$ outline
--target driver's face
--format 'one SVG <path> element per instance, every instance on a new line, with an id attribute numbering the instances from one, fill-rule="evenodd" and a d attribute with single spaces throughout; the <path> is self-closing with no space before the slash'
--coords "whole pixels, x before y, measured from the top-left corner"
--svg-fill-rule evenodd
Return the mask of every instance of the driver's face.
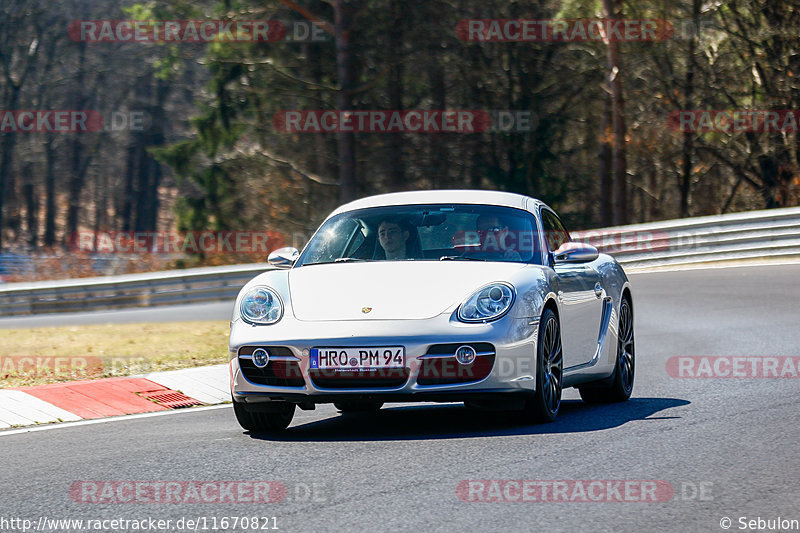
<path id="1" fill-rule="evenodd" d="M 378 233 L 379 242 L 385 251 L 389 253 L 393 253 L 405 248 L 406 241 L 409 235 L 407 231 L 404 231 L 397 223 L 392 223 L 384 222 L 379 226 Z"/>
<path id="2" fill-rule="evenodd" d="M 478 221 L 477 228 L 478 233 L 484 238 L 490 233 L 499 234 L 505 230 L 497 217 L 483 217 Z"/>
<path id="3" fill-rule="evenodd" d="M 495 249 L 505 250 L 506 246 L 505 238 L 508 232 L 508 228 L 502 224 L 498 217 L 492 216 L 488 216 L 479 218 L 477 225 L 477 230 L 482 248 L 488 249 L 491 248 Z"/>

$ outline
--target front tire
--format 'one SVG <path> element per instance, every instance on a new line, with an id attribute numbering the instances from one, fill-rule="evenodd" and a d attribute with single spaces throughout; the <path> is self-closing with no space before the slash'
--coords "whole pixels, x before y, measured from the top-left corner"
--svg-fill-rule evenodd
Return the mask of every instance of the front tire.
<path id="1" fill-rule="evenodd" d="M 609 381 L 605 383 L 593 383 L 578 387 L 582 400 L 587 403 L 614 403 L 628 400 L 631 395 L 634 381 L 635 365 L 635 349 L 632 306 L 627 296 L 622 299 L 620 306 L 620 314 L 618 330 L 618 342 L 616 362 L 614 372 Z"/>
<path id="2" fill-rule="evenodd" d="M 549 308 L 544 310 L 540 320 L 539 331 L 537 343 L 537 358 L 536 389 L 534 395 L 527 400 L 525 410 L 536 422 L 547 423 L 554 421 L 560 408 L 562 390 L 563 368 L 563 356 L 559 321 L 555 313 Z"/>
<path id="3" fill-rule="evenodd" d="M 253 433 L 265 433 L 283 431 L 289 426 L 293 418 L 296 407 L 294 403 L 277 403 L 268 411 L 264 411 L 258 410 L 253 407 L 234 400 L 233 403 L 234 412 L 238 422 L 242 428 Z"/>

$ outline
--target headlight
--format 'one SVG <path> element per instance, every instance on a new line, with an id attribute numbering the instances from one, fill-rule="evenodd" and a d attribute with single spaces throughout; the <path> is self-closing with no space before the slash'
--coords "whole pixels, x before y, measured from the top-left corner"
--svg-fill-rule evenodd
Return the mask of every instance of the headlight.
<path id="1" fill-rule="evenodd" d="M 507 313 L 513 303 L 515 296 L 514 288 L 510 284 L 496 282 L 488 285 L 480 289 L 462 303 L 458 310 L 458 318 L 463 321 L 468 322 L 486 322 L 498 319 Z"/>
<path id="2" fill-rule="evenodd" d="M 255 324 L 271 324 L 277 322 L 282 317 L 283 309 L 283 305 L 281 299 L 275 291 L 266 287 L 256 287 L 249 290 L 242 299 L 240 305 L 240 312 L 243 319 L 248 322 Z"/>

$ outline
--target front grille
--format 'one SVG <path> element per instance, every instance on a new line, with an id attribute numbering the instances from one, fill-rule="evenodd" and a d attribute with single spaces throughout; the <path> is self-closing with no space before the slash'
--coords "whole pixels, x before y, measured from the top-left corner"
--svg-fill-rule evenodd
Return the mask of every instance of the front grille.
<path id="1" fill-rule="evenodd" d="M 396 388 L 406 384 L 410 373 L 407 368 L 401 369 L 374 370 L 364 371 L 349 371 L 345 372 L 333 370 L 309 370 L 309 376 L 315 385 L 324 388 L 336 389 L 357 388 Z"/>
<path id="2" fill-rule="evenodd" d="M 243 357 L 243 355 L 251 355 L 256 348 L 260 347 L 265 349 L 271 356 L 293 356 L 292 351 L 285 347 L 255 346 L 244 346 L 239 349 L 238 356 L 239 365 L 243 374 L 248 381 L 261 385 L 293 387 L 304 387 L 305 383 L 299 365 L 297 361 L 272 360 L 263 368 L 259 368 L 254 365 L 252 359 Z"/>
<path id="3" fill-rule="evenodd" d="M 486 378 L 492 370 L 495 358 L 495 347 L 489 343 L 468 343 L 478 354 L 473 362 L 468 365 L 461 365 L 454 357 L 446 357 L 423 359 L 417 381 L 418 385 L 441 385 L 475 382 Z M 459 346 L 463 346 L 463 343 L 432 345 L 425 355 L 453 355 Z"/>

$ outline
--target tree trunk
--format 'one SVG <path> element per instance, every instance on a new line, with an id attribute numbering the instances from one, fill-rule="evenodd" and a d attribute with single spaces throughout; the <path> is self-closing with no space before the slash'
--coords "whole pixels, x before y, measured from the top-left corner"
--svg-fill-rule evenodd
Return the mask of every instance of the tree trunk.
<path id="1" fill-rule="evenodd" d="M 68 187 L 68 205 L 66 238 L 68 239 L 78 231 L 79 217 L 81 206 L 80 196 L 83 189 L 85 178 L 85 168 L 83 164 L 83 136 L 73 132 L 71 156 L 71 174 Z M 79 51 L 77 71 L 75 79 L 76 97 L 74 101 L 77 110 L 85 109 L 86 97 L 84 85 L 85 71 L 85 57 L 86 43 L 78 43 Z"/>
<path id="2" fill-rule="evenodd" d="M 336 105 L 339 112 L 352 109 L 353 70 L 353 61 L 351 45 L 351 34 L 353 3 L 349 0 L 333 0 L 337 72 L 339 83 L 339 90 L 336 97 Z M 346 203 L 356 198 L 355 137 L 353 132 L 338 131 L 337 136 L 337 143 L 339 163 L 339 199 L 341 203 Z"/>
<path id="3" fill-rule="evenodd" d="M 44 144 L 44 188 L 45 192 L 43 245 L 48 248 L 55 245 L 56 239 L 55 235 L 56 229 L 55 222 L 56 218 L 55 177 L 56 153 L 54 146 L 55 136 L 53 132 L 46 132 Z M 43 72 L 51 73 L 61 39 L 51 36 L 45 50 L 45 64 Z M 42 109 L 50 108 L 53 89 L 43 82 L 39 87 L 37 100 Z"/>
<path id="4" fill-rule="evenodd" d="M 328 149 L 329 145 L 324 135 L 314 135 L 313 140 L 315 148 L 314 153 L 314 160 L 312 170 L 315 174 L 322 176 L 327 176 L 330 169 L 328 157 Z M 314 83 L 322 85 L 325 79 L 324 62 L 318 46 L 312 45 L 307 45 L 305 52 L 309 58 L 308 62 L 311 67 L 311 73 Z M 313 215 L 309 215 L 309 220 L 313 219 Z M 314 190 L 313 186 L 308 190 Z M 310 202 L 308 207 L 311 208 Z"/>
<path id="5" fill-rule="evenodd" d="M 390 105 L 392 111 L 403 109 L 403 56 L 402 52 L 403 38 L 403 8 L 401 0 L 390 0 L 389 5 L 390 20 L 388 56 L 389 68 L 389 84 L 388 88 Z M 389 164 L 390 188 L 395 191 L 403 189 L 405 182 L 405 170 L 402 149 L 404 145 L 402 135 L 398 132 L 389 135 Z"/>
<path id="6" fill-rule="evenodd" d="M 613 225 L 613 188 L 612 165 L 612 151 L 611 110 L 611 103 L 610 96 L 605 99 L 602 126 L 602 137 L 600 141 L 599 159 L 600 167 L 600 222 L 602 227 L 608 227 Z"/>
<path id="7" fill-rule="evenodd" d="M 134 189 L 135 177 L 138 171 L 135 135 L 133 134 L 127 150 L 124 183 L 124 187 L 121 204 L 118 208 L 118 216 L 121 221 L 121 231 L 125 232 L 133 230 L 133 212 L 135 201 L 135 193 Z"/>
<path id="8" fill-rule="evenodd" d="M 682 159 L 682 170 L 679 182 L 679 191 L 680 195 L 679 212 L 681 219 L 690 216 L 689 207 L 694 148 L 694 132 L 683 132 Z M 694 34 L 689 38 L 687 54 L 687 66 L 684 90 L 685 96 L 684 109 L 689 110 L 694 109 L 693 95 L 694 89 L 695 59 L 696 40 Z M 693 22 L 698 23 L 701 7 L 700 0 L 693 0 L 692 14 Z"/>
<path id="9" fill-rule="evenodd" d="M 55 164 L 56 152 L 54 148 L 54 133 L 47 133 L 47 137 L 45 143 L 46 165 L 45 176 L 45 192 L 46 196 L 45 203 L 45 223 L 44 246 L 49 247 L 54 245 L 56 241 L 55 232 L 56 206 L 55 195 Z"/>
<path id="10" fill-rule="evenodd" d="M 626 151 L 624 105 L 621 73 L 622 69 L 619 54 L 619 44 L 609 37 L 607 45 L 607 51 L 613 127 L 612 162 L 612 168 L 614 197 L 613 220 L 614 225 L 622 225 L 628 223 L 627 176 Z M 606 19 L 617 20 L 621 18 L 619 13 L 617 0 L 603 0 Z"/>
<path id="11" fill-rule="evenodd" d="M 6 202 L 13 187 L 13 178 L 12 174 L 13 168 L 14 147 L 16 142 L 16 133 L 12 131 L 0 133 L 0 251 L 3 247 L 3 230 L 5 227 L 5 209 L 8 207 Z M 6 109 L 17 109 L 19 99 L 20 87 L 11 83 L 10 89 L 10 95 Z"/>
<path id="12" fill-rule="evenodd" d="M 430 133 L 431 138 L 430 145 L 430 159 L 433 170 L 431 177 L 431 188 L 437 188 L 441 187 L 445 188 L 449 186 L 449 180 L 447 174 L 449 166 L 448 157 L 446 157 L 446 141 L 443 133 Z M 443 110 L 447 108 L 447 98 L 445 76 L 444 69 L 442 65 L 437 51 L 432 51 L 431 64 L 429 74 L 433 104 L 434 109 Z"/>
<path id="13" fill-rule="evenodd" d="M 28 233 L 28 245 L 32 248 L 36 246 L 38 239 L 38 203 L 35 192 L 35 188 L 33 183 L 26 183 L 23 187 L 23 194 L 25 199 L 26 211 L 26 229 Z M 26 172 L 26 175 L 32 175 L 32 172 Z M 28 165 L 29 168 L 33 165 Z"/>
<path id="14" fill-rule="evenodd" d="M 159 147 L 165 144 L 165 135 L 164 131 L 166 119 L 164 107 L 172 86 L 162 79 L 155 79 L 156 86 L 155 97 L 150 108 L 150 128 L 146 136 L 148 145 L 142 147 L 147 156 L 148 180 L 148 185 L 144 199 L 146 203 L 144 227 L 145 231 L 156 231 L 160 204 L 159 189 L 163 175 L 161 164 L 146 150 L 150 147 Z"/>

